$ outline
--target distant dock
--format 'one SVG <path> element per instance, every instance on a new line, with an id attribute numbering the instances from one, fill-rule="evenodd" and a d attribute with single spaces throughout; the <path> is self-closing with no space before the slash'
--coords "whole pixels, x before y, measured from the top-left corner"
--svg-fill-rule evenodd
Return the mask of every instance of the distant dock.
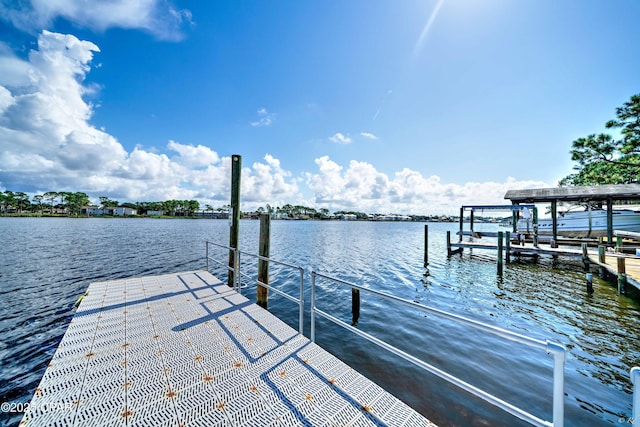
<path id="1" fill-rule="evenodd" d="M 105 426 L 122 425 L 202 426 L 397 426 L 435 426 L 431 422 L 278 319 L 205 271 L 182 273 L 115 280 L 91 284 L 42 379 L 20 426 L 77 425 Z"/>
<path id="2" fill-rule="evenodd" d="M 478 234 L 474 237 L 467 234 L 466 241 L 460 240 L 451 242 L 451 232 L 447 232 L 447 251 L 449 256 L 461 252 L 465 249 L 483 249 L 497 251 L 499 273 L 501 271 L 504 258 L 508 263 L 511 256 L 537 256 L 542 255 L 561 256 L 581 259 L 585 266 L 585 270 L 590 270 L 591 265 L 600 267 L 600 276 L 605 276 L 605 273 L 618 277 L 619 285 L 624 289 L 624 284 L 630 284 L 640 291 L 640 256 L 606 251 L 605 246 L 599 246 L 596 250 L 587 248 L 587 243 L 583 243 L 581 249 L 559 245 L 536 243 L 513 243 L 509 233 L 505 232 Z M 575 244 L 575 239 L 570 239 L 571 243 Z M 489 237 L 483 241 L 481 237 Z M 619 283 L 622 279 L 626 283 Z"/>

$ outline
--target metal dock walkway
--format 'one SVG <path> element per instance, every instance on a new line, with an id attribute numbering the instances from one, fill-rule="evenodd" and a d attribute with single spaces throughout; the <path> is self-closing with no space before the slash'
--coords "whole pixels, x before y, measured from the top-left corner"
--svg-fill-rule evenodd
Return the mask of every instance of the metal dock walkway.
<path id="1" fill-rule="evenodd" d="M 20 426 L 68 426 L 75 425 L 108 426 L 382 426 L 434 426 L 431 422 L 272 315 L 233 290 L 204 270 L 158 276 L 133 278 L 91 284 L 40 383 Z"/>

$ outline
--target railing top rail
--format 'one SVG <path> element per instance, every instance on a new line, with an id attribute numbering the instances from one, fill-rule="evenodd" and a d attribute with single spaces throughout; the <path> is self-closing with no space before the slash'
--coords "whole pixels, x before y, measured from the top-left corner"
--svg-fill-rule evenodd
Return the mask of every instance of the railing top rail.
<path id="1" fill-rule="evenodd" d="M 302 267 L 276 260 L 272 258 L 243 251 L 239 251 L 239 253 L 243 255 L 247 255 L 264 261 L 268 261 L 271 262 L 291 268 L 300 270 L 304 270 Z"/>
<path id="2" fill-rule="evenodd" d="M 206 240 L 208 241 L 205 241 L 206 244 L 210 244 L 224 249 L 234 250 L 238 250 L 236 248 L 230 247 L 230 246 L 217 243 L 213 242 Z"/>
<path id="3" fill-rule="evenodd" d="M 562 352 L 566 351 L 562 345 L 548 341 L 533 338 L 510 331 L 496 326 L 490 325 L 436 308 L 421 304 L 379 291 L 351 283 L 344 280 L 320 273 L 313 270 L 312 275 L 336 282 L 359 290 L 373 294 L 385 299 L 392 300 L 418 310 L 476 328 L 501 337 L 533 347 L 540 348 L 552 353 Z"/>

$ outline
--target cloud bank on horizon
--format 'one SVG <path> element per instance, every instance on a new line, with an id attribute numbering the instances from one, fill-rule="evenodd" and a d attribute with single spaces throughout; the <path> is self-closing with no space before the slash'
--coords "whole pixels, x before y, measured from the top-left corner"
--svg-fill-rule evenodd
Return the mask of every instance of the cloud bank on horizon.
<path id="1" fill-rule="evenodd" d="M 177 199 L 193 199 L 216 206 L 228 203 L 230 188 L 230 157 L 220 156 L 213 147 L 180 143 L 167 134 L 167 140 L 148 150 L 139 145 L 128 151 L 115 135 L 90 123 L 101 88 L 85 82 L 99 46 L 71 35 L 42 30 L 37 35 L 37 48 L 30 50 L 26 58 L 19 57 L 7 44 L 0 42 L 0 188 L 32 194 L 48 191 L 84 191 L 94 200 L 103 195 L 122 201 L 147 201 Z M 405 168 L 391 176 L 377 170 L 375 165 L 356 160 L 342 166 L 327 155 L 315 158 L 316 169 L 295 176 L 280 160 L 265 152 L 262 161 L 243 166 L 242 191 L 243 211 L 268 204 L 278 206 L 289 203 L 339 210 L 405 213 L 455 213 L 461 204 L 501 204 L 506 190 L 550 186 L 546 182 L 508 179 L 503 182 L 471 182 L 464 184 L 443 183 L 438 176 L 425 177 L 419 172 Z M 23 15 L 5 5 L 0 5 L 0 12 L 18 28 L 28 31 L 44 27 L 59 16 L 100 31 L 113 26 L 144 30 L 161 39 L 180 41 L 182 25 L 193 25 L 189 10 L 177 11 L 163 1 L 105 1 L 96 8 L 83 8 L 80 2 L 64 0 L 32 0 L 30 9 Z M 246 124 L 252 127 L 269 127 L 276 115 L 263 107 L 257 110 L 257 119 Z M 353 138 L 339 132 L 328 138 L 336 144 L 349 144 Z M 371 132 L 360 132 L 363 138 L 374 141 L 379 138 Z"/>

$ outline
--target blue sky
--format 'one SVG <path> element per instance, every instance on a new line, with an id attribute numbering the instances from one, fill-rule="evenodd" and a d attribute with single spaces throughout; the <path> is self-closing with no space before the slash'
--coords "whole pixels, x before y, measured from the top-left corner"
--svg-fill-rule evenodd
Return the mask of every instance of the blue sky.
<path id="1" fill-rule="evenodd" d="M 0 1 L 0 188 L 32 194 L 48 191 L 84 191 L 95 200 L 102 195 L 121 201 L 192 199 L 217 207 L 229 203 L 229 156 L 239 153 L 243 158 L 242 210 L 287 204 L 386 213 L 456 213 L 461 204 L 502 203 L 507 189 L 548 187 L 573 171 L 569 152 L 573 139 L 602 131 L 617 108 L 640 90 L 640 2 L 635 0 L 498 0 L 306 1 L 50 0 Z"/>

